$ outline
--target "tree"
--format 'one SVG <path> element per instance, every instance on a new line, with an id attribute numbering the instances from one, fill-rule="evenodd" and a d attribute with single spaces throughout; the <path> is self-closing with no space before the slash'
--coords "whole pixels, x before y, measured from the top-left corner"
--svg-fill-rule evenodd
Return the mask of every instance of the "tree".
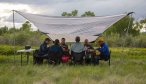
<path id="1" fill-rule="evenodd" d="M 27 21 L 21 25 L 23 26 L 19 28 L 21 29 L 19 30 L 26 31 L 30 31 L 31 29 L 31 25 L 29 21 Z"/>
<path id="2" fill-rule="evenodd" d="M 78 16 L 78 10 L 74 10 L 69 13 L 65 12 L 64 13 L 63 11 L 62 16 Z M 95 16 L 94 12 L 88 11 L 87 11 L 80 16 L 84 17 L 91 16 Z"/>
<path id="3" fill-rule="evenodd" d="M 62 15 L 63 16 L 67 16 L 69 14 L 67 12 L 63 12 Z"/>
<path id="4" fill-rule="evenodd" d="M 141 26 L 139 27 L 141 28 L 145 27 L 142 25 L 146 24 L 146 18 L 140 21 Z M 146 26 L 145 29 L 146 31 Z"/>
<path id="5" fill-rule="evenodd" d="M 140 20 L 141 25 L 142 24 L 145 24 L 146 22 L 146 18 L 142 20 Z"/>
<path id="6" fill-rule="evenodd" d="M 0 35 L 1 35 L 8 32 L 8 27 L 6 26 L 2 27 L 0 29 Z"/>
<path id="7" fill-rule="evenodd" d="M 146 24 L 146 19 L 141 19 L 143 20 L 138 21 L 140 22 L 136 21 L 134 27 L 137 28 L 142 29 L 144 24 Z"/>
<path id="8" fill-rule="evenodd" d="M 78 16 L 78 10 L 75 10 L 71 11 L 71 13 L 64 12 L 63 11 L 62 16 Z"/>
<path id="9" fill-rule="evenodd" d="M 77 16 L 78 14 L 78 10 L 74 10 L 71 12 L 72 16 Z"/>
<path id="10" fill-rule="evenodd" d="M 135 27 L 134 28 L 134 24 L 133 21 L 134 23 L 134 18 L 133 17 L 125 16 L 125 17 L 116 23 L 112 26 L 105 32 L 107 35 L 111 35 L 113 33 L 120 34 L 120 36 L 124 36 L 128 34 L 130 34 L 134 36 L 138 35 L 140 30 L 139 28 Z"/>
<path id="11" fill-rule="evenodd" d="M 94 12 L 88 11 L 86 12 L 80 16 L 84 17 L 91 16 L 95 16 Z"/>

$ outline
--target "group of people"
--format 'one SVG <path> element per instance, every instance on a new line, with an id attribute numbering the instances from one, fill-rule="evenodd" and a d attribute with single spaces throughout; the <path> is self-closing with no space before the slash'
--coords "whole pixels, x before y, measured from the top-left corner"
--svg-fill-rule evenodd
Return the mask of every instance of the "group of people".
<path id="1" fill-rule="evenodd" d="M 96 49 L 93 48 L 90 44 L 88 40 L 89 39 L 85 39 L 84 44 L 80 42 L 80 38 L 78 35 L 75 39 L 75 43 L 73 43 L 70 48 L 70 50 L 67 44 L 66 45 L 66 41 L 65 38 L 61 38 L 61 42 L 57 39 L 54 41 L 52 46 L 48 46 L 48 44 L 52 41 L 48 38 L 47 37 L 44 41 L 40 46 L 40 47 L 39 51 L 38 56 L 46 57 L 47 58 L 49 63 L 52 64 L 56 64 L 69 62 L 73 62 L 75 64 L 99 64 L 99 60 L 101 59 L 107 61 L 109 58 L 109 53 L 110 55 L 109 49 L 107 45 L 104 41 L 103 39 L 99 39 L 97 43 L 101 46 L 100 47 Z M 38 63 L 42 63 L 43 61 L 43 59 L 39 59 L 38 57 L 37 61 Z"/>

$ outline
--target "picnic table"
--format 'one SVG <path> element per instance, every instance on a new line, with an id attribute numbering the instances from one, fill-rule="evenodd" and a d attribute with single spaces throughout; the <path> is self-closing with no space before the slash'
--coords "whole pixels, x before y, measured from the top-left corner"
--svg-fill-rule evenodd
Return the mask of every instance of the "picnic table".
<path id="1" fill-rule="evenodd" d="M 27 65 L 29 63 L 29 59 L 30 53 L 34 51 L 36 49 L 23 49 L 21 50 L 17 50 L 17 53 L 20 53 L 21 57 L 21 66 L 22 64 L 22 54 L 25 53 L 26 53 L 27 61 Z"/>

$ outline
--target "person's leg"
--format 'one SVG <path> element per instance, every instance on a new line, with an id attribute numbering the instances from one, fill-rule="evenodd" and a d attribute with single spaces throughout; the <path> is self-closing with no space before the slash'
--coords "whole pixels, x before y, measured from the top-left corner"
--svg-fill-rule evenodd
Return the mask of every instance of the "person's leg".
<path id="1" fill-rule="evenodd" d="M 73 57 L 74 64 L 77 64 L 77 60 L 76 55 L 75 53 Z"/>
<path id="2" fill-rule="evenodd" d="M 94 64 L 94 56 L 92 56 L 91 59 L 91 64 Z"/>
<path id="3" fill-rule="evenodd" d="M 90 64 L 90 60 L 89 56 L 86 56 L 85 58 L 85 62 L 86 64 Z"/>
<path id="4" fill-rule="evenodd" d="M 36 60 L 36 64 L 41 64 L 41 62 L 40 57 L 37 57 Z"/>
<path id="5" fill-rule="evenodd" d="M 57 64 L 60 64 L 61 62 L 61 56 L 57 56 Z"/>
<path id="6" fill-rule="evenodd" d="M 81 54 L 80 60 L 80 64 L 83 64 L 83 56 Z"/>
<path id="7" fill-rule="evenodd" d="M 77 64 L 78 60 L 79 62 L 79 57 L 77 53 L 74 53 L 73 56 L 74 64 Z"/>
<path id="8" fill-rule="evenodd" d="M 43 58 L 41 56 L 39 59 L 39 64 L 43 64 Z"/>
<path id="9" fill-rule="evenodd" d="M 93 61 L 94 65 L 98 65 L 99 63 L 99 56 L 95 56 L 93 59 Z"/>
<path id="10" fill-rule="evenodd" d="M 105 60 L 103 61 L 107 61 L 109 59 L 108 56 L 102 55 L 100 55 L 100 59 Z"/>

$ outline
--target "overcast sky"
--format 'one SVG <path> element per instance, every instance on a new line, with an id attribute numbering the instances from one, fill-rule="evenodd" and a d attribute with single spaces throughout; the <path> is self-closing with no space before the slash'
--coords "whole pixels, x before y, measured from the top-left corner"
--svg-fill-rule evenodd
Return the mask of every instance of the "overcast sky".
<path id="1" fill-rule="evenodd" d="M 60 16 L 62 12 L 66 11 L 69 12 L 75 9 L 77 9 L 78 10 L 80 15 L 84 12 L 89 10 L 93 12 L 98 16 L 103 16 L 108 15 L 119 14 L 127 12 L 135 12 L 134 17 L 135 17 L 137 21 L 137 19 L 146 18 L 146 4 L 145 0 L 0 0 L 0 26 L 2 26 L 6 25 L 10 27 L 12 26 L 12 11 L 10 10 L 16 10 L 29 13 L 40 14 L 54 16 Z M 17 14 L 15 14 L 16 23 L 16 27 L 19 27 L 21 23 L 22 23 L 26 20 L 23 17 Z"/>

